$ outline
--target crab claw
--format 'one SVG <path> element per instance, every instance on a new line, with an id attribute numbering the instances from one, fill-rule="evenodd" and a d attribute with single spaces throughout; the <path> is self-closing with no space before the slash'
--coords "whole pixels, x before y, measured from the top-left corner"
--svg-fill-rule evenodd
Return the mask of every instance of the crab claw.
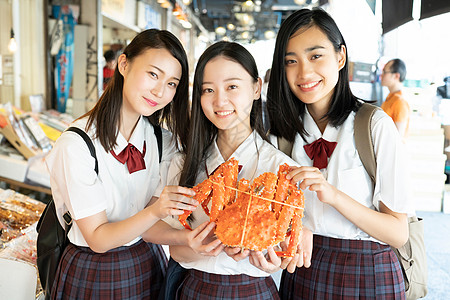
<path id="1" fill-rule="evenodd" d="M 187 229 L 192 230 L 192 229 L 186 221 L 189 216 L 192 212 L 193 211 L 186 210 L 185 209 L 183 214 L 178 217 L 180 218 L 178 218 L 181 224 Z"/>

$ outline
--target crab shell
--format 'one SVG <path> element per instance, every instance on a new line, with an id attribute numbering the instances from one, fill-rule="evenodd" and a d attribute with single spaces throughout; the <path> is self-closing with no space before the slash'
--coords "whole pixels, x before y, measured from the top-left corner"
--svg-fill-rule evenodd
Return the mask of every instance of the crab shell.
<path id="1" fill-rule="evenodd" d="M 203 208 L 212 221 L 216 222 L 215 235 L 226 245 L 260 251 L 284 241 L 290 228 L 290 239 L 288 249 L 282 252 L 277 252 L 277 255 L 292 257 L 295 253 L 299 240 L 302 227 L 301 217 L 303 217 L 304 199 L 302 191 L 285 178 L 290 169 L 287 164 L 281 165 L 277 175 L 267 172 L 259 176 L 251 184 L 247 179 L 242 179 L 237 183 L 238 171 L 238 161 L 233 158 L 218 167 L 216 171 L 207 179 L 193 188 L 196 192 L 195 199 L 202 203 Z M 180 222 L 187 228 L 191 227 L 185 222 L 191 211 L 187 211 L 179 217 Z M 211 200 L 211 212 L 208 208 L 208 204 Z"/>

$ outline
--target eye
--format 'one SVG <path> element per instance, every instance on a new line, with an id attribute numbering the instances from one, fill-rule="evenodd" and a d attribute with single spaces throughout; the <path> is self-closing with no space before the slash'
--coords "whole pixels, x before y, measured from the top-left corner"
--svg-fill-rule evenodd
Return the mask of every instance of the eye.
<path id="1" fill-rule="evenodd" d="M 232 89 L 236 89 L 239 87 L 236 85 L 231 85 L 227 88 L 234 90 Z"/>
<path id="2" fill-rule="evenodd" d="M 211 93 L 213 92 L 213 89 L 209 88 L 206 88 L 202 90 L 202 94 Z"/>
<path id="3" fill-rule="evenodd" d="M 312 55 L 311 59 L 314 60 L 315 60 L 321 57 L 323 55 L 317 54 L 313 55 Z"/>
<path id="4" fill-rule="evenodd" d="M 148 72 L 150 75 L 151 76 L 154 78 L 158 78 L 158 75 L 155 73 L 151 71 Z"/>
<path id="5" fill-rule="evenodd" d="M 288 65 L 296 63 L 297 62 L 293 59 L 286 59 L 285 61 L 285 65 Z"/>
<path id="6" fill-rule="evenodd" d="M 170 87 L 177 88 L 177 83 L 173 82 L 169 82 L 168 84 Z"/>

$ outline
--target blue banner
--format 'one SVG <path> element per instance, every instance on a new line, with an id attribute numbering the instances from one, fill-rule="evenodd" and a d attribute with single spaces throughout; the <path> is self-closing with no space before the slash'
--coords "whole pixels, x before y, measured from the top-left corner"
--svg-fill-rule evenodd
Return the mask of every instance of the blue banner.
<path id="1" fill-rule="evenodd" d="M 66 110 L 66 105 L 72 81 L 73 75 L 74 51 L 74 29 L 76 22 L 76 20 L 73 15 L 72 11 L 68 5 L 58 6 L 60 5 L 53 5 L 53 16 L 57 19 L 61 19 L 63 22 L 63 30 L 64 40 L 56 57 L 55 83 L 56 89 L 56 102 L 58 111 L 64 113 Z"/>

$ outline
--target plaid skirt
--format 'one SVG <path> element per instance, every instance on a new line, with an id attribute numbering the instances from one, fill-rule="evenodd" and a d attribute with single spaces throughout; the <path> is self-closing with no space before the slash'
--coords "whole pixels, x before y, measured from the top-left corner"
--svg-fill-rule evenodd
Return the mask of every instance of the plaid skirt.
<path id="1" fill-rule="evenodd" d="M 369 241 L 338 239 L 320 236 L 314 236 L 312 260 L 310 268 L 299 268 L 292 274 L 284 271 L 282 277 L 280 285 L 280 298 L 285 300 L 290 299 L 388 299 L 405 299 L 405 288 L 400 264 L 395 254 L 389 246 Z"/>
<path id="2" fill-rule="evenodd" d="M 104 253 L 96 253 L 87 247 L 80 247 L 69 243 L 63 254 L 57 272 L 51 295 L 51 299 L 157 299 L 166 274 L 167 258 L 161 246 L 145 242 L 141 240 L 133 245 L 119 247 Z"/>
<path id="3" fill-rule="evenodd" d="M 276 286 L 271 276 L 265 277 L 252 277 L 244 274 L 238 275 L 225 275 L 213 274 L 200 271 L 194 269 L 190 269 L 178 291 L 179 299 L 205 300 L 216 299 L 226 300 L 253 299 L 279 299 Z"/>

